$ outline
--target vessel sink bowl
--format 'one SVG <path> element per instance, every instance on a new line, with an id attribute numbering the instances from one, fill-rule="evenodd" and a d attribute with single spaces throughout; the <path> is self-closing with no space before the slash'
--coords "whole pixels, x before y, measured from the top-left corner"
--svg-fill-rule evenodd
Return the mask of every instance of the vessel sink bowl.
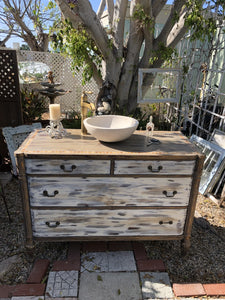
<path id="1" fill-rule="evenodd" d="M 89 133 L 97 139 L 101 141 L 108 142 L 116 142 L 124 140 L 130 137 L 135 130 L 137 129 L 139 122 L 135 119 L 130 117 L 118 115 L 104 115 L 100 116 L 95 116 L 87 118 L 84 121 L 84 125 Z"/>

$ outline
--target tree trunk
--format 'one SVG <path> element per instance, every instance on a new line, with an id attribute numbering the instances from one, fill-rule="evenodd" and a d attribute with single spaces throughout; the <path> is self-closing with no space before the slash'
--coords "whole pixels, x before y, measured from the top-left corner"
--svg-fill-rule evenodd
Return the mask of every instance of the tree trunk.
<path id="1" fill-rule="evenodd" d="M 67 0 L 56 0 L 64 17 L 70 19 L 75 28 L 78 23 L 83 25 L 95 43 L 101 53 L 101 57 L 103 62 L 102 75 L 103 82 L 98 96 L 96 105 L 98 112 L 102 112 L 104 107 L 105 102 L 111 105 L 111 113 L 119 112 L 128 113 L 134 111 L 137 105 L 138 73 L 138 68 L 161 67 L 163 61 L 159 52 L 162 46 L 174 48 L 181 37 L 185 33 L 184 18 L 186 13 L 185 0 L 174 0 L 174 4 L 171 9 L 171 12 L 161 33 L 155 39 L 154 35 L 155 19 L 165 4 L 167 0 L 115 0 L 101 0 L 99 9 L 97 14 L 92 10 L 89 0 L 76 0 L 76 10 L 71 10 Z M 124 38 L 124 29 L 128 3 L 130 6 L 130 25 L 127 42 Z M 100 19 L 107 4 L 109 19 L 109 27 L 106 31 L 100 20 Z M 150 57 L 159 56 L 158 60 L 153 64 L 150 63 Z M 145 40 L 145 46 L 142 58 L 140 60 L 140 50 Z M 97 77 L 99 86 L 101 80 Z M 178 22 L 174 21 L 178 16 Z"/>

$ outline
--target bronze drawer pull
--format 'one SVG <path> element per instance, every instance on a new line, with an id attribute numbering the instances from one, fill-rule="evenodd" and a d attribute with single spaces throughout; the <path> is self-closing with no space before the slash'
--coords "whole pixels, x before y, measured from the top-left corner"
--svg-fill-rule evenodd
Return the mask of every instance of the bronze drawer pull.
<path id="1" fill-rule="evenodd" d="M 73 172 L 74 169 L 76 169 L 76 165 L 72 165 L 71 168 L 72 169 L 67 169 L 66 170 L 65 165 L 62 164 L 61 166 L 60 164 L 60 168 L 65 172 Z"/>
<path id="2" fill-rule="evenodd" d="M 45 224 L 49 227 L 51 228 L 55 228 L 59 226 L 60 224 L 60 222 L 58 221 L 54 222 L 50 222 L 48 220 Z"/>
<path id="3" fill-rule="evenodd" d="M 170 192 L 166 191 L 163 191 L 163 194 L 167 197 L 174 197 L 177 193 L 177 191 L 172 191 L 174 192 L 168 191 Z"/>
<path id="4" fill-rule="evenodd" d="M 52 195 L 49 195 L 47 190 L 44 190 L 43 192 L 43 196 L 50 197 L 54 197 L 60 192 L 57 190 L 55 190 Z"/>
<path id="5" fill-rule="evenodd" d="M 166 224 L 172 225 L 173 223 L 173 221 L 159 221 L 160 226 L 161 225 Z"/>
<path id="6" fill-rule="evenodd" d="M 161 166 L 156 167 L 158 168 L 153 168 L 152 165 L 149 165 L 148 168 L 150 171 L 155 173 L 160 172 L 161 169 L 162 171 L 163 167 Z"/>

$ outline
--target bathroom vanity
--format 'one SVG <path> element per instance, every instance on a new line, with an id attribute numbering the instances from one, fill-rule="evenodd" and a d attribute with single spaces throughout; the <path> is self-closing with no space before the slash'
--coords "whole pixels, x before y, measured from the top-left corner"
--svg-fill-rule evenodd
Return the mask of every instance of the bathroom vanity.
<path id="1" fill-rule="evenodd" d="M 27 246 L 31 248 L 34 239 L 49 241 L 65 241 L 100 240 L 104 241 L 121 240 L 181 240 L 186 251 L 190 246 L 190 236 L 204 157 L 192 143 L 184 136 L 180 132 L 156 131 L 154 137 L 159 140 L 160 144 L 147 145 L 144 131 L 136 131 L 131 137 L 124 141 L 115 143 L 107 143 L 101 142 L 89 135 L 85 136 L 80 136 L 80 130 L 68 130 L 68 135 L 61 139 L 51 139 L 43 128 L 32 133 L 15 153 L 19 172 L 23 201 Z"/>

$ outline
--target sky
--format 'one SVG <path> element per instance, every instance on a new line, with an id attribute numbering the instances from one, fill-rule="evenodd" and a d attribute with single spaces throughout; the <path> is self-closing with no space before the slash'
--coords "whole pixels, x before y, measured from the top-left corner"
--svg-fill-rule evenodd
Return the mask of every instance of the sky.
<path id="1" fill-rule="evenodd" d="M 97 11 L 98 8 L 100 3 L 100 0 L 89 0 L 94 10 Z M 172 4 L 173 2 L 173 0 L 168 0 L 167 3 L 168 4 Z"/>
<path id="2" fill-rule="evenodd" d="M 12 47 L 14 42 L 19 42 L 20 44 L 20 45 L 24 43 L 23 41 L 15 37 L 11 38 L 6 44 L 7 47 Z M 100 0 L 89 0 L 91 4 L 94 11 L 97 11 L 100 3 L 102 1 Z M 167 3 L 168 4 L 172 4 L 173 2 L 173 0 L 168 0 Z M 45 1 L 47 6 L 48 1 L 49 0 L 44 0 L 44 3 Z"/>

